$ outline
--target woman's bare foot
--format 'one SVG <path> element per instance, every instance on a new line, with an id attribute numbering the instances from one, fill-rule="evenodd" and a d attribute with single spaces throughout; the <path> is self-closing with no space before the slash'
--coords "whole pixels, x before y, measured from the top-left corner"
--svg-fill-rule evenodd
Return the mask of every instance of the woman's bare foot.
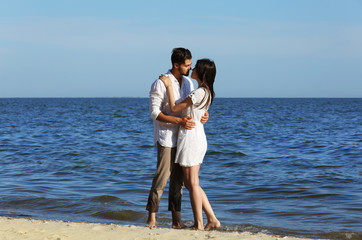
<path id="1" fill-rule="evenodd" d="M 188 228 L 191 230 L 205 231 L 204 230 L 204 226 L 203 225 L 199 225 L 202 227 L 200 227 L 195 224 L 190 227 Z"/>
<path id="2" fill-rule="evenodd" d="M 194 226 L 192 226 L 188 229 L 192 230 L 203 231 L 204 231 L 204 228 L 198 228 Z"/>
<path id="3" fill-rule="evenodd" d="M 216 220 L 210 222 L 209 221 L 205 227 L 206 232 L 207 231 L 211 231 L 216 229 L 220 227 L 221 226 L 220 222 L 216 219 Z"/>

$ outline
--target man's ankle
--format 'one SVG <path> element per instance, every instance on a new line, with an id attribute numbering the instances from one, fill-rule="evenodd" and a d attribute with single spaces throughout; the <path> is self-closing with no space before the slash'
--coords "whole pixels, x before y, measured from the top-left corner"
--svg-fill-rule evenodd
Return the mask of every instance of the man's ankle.
<path id="1" fill-rule="evenodd" d="M 181 229 L 186 227 L 183 222 L 181 218 L 181 212 L 177 211 L 179 212 L 174 211 L 176 212 L 172 212 L 172 227 L 174 228 Z"/>
<path id="2" fill-rule="evenodd" d="M 154 212 L 149 212 L 147 223 L 147 225 L 145 226 L 152 228 L 156 228 L 156 213 Z"/>
<path id="3" fill-rule="evenodd" d="M 179 211 L 172 211 L 172 218 L 175 219 L 180 219 L 181 221 L 181 212 Z"/>
<path id="4" fill-rule="evenodd" d="M 149 223 L 150 221 L 154 221 L 155 223 L 156 219 L 156 212 L 149 212 L 148 219 Z"/>

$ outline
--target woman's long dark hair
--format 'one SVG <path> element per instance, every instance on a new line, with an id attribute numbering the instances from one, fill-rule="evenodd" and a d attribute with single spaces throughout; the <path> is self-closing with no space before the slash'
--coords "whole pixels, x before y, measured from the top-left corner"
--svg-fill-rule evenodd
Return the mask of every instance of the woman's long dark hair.
<path id="1" fill-rule="evenodd" d="M 208 96 L 207 102 L 205 104 L 202 108 L 206 107 L 210 102 L 210 106 L 211 105 L 215 96 L 214 88 L 214 84 L 216 73 L 216 67 L 214 61 L 213 61 L 209 59 L 202 59 L 198 60 L 195 66 L 196 72 L 201 82 L 200 86 L 198 87 L 204 87 L 210 93 Z"/>

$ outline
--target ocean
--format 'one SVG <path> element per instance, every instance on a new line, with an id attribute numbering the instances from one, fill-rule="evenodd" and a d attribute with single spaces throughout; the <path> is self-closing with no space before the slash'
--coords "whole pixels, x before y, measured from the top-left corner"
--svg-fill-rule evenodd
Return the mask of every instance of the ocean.
<path id="1" fill-rule="evenodd" d="M 206 192 L 217 216 L 222 224 L 220 231 L 240 231 L 259 232 L 284 236 L 298 236 L 335 239 L 362 239 L 362 98 L 346 99 L 241 98 L 216 98 L 209 111 L 210 119 L 205 125 L 208 142 L 208 150 L 200 171 L 200 184 Z M 138 225 L 144 226 L 147 219 L 146 207 L 148 195 L 156 165 L 156 149 L 153 145 L 153 124 L 148 111 L 149 99 L 145 98 L 1 98 L 0 106 L 0 215 L 5 216 Z M 161 200 L 157 224 L 162 227 L 171 227 L 171 217 L 167 209 L 168 185 Z M 193 219 L 188 192 L 185 188 L 181 215 L 186 224 L 191 225 Z"/>

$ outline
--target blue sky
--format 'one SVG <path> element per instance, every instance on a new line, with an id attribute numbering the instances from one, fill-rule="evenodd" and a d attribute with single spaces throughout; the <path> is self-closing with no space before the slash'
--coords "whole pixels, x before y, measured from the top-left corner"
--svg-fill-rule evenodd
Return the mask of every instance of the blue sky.
<path id="1" fill-rule="evenodd" d="M 98 1 L 0 0 L 0 97 L 147 97 L 151 83 L 162 73 L 166 72 L 171 66 L 170 55 L 173 48 L 182 46 L 192 50 L 194 64 L 198 58 L 212 58 L 217 66 L 217 75 L 215 85 L 216 97 L 362 97 L 362 0 L 230 0 L 156 1 L 139 0 L 127 1 Z"/>

